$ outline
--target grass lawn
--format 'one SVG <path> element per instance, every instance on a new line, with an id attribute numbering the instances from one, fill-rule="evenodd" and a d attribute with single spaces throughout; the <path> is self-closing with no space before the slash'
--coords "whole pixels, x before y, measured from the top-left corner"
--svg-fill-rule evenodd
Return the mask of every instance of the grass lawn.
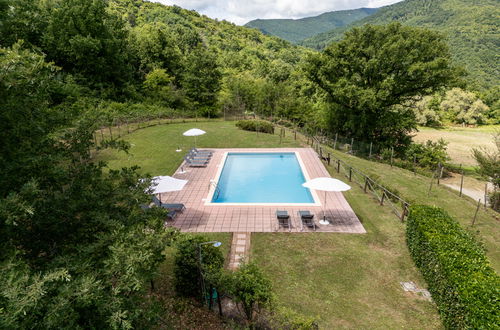
<path id="1" fill-rule="evenodd" d="M 462 164 L 465 166 L 475 166 L 476 164 L 475 160 L 473 159 L 471 149 L 481 147 L 492 149 L 495 147 L 492 139 L 492 135 L 495 131 L 500 129 L 500 125 L 492 125 L 488 126 L 483 126 L 476 128 L 448 127 L 441 129 L 437 129 L 424 127 L 420 127 L 419 131 L 413 139 L 415 142 L 424 142 L 428 140 L 438 141 L 441 138 L 450 143 L 448 145 L 448 152 L 451 158 L 451 162 L 455 164 Z"/>
<path id="2" fill-rule="evenodd" d="M 496 271 L 500 273 L 500 250 L 498 242 L 500 242 L 500 220 L 497 213 L 491 210 L 485 210 L 482 206 L 479 212 L 474 227 L 470 226 L 472 220 L 476 211 L 477 201 L 467 198 L 459 197 L 458 192 L 447 187 L 434 185 L 430 194 L 428 194 L 430 182 L 430 178 L 419 176 L 414 176 L 412 172 L 396 167 L 391 168 L 390 165 L 374 162 L 349 155 L 339 151 L 333 151 L 326 149 L 339 158 L 368 175 L 377 178 L 380 183 L 393 190 L 397 190 L 401 196 L 409 202 L 415 204 L 423 204 L 439 206 L 443 208 L 466 228 L 470 229 L 473 233 L 477 234 L 477 238 L 484 243 L 488 257 Z M 334 169 L 330 167 L 330 172 L 333 173 Z"/>
<path id="3" fill-rule="evenodd" d="M 400 286 L 399 281 L 415 281 L 421 288 L 425 286 L 408 253 L 404 238 L 404 226 L 390 212 L 388 208 L 381 207 L 357 187 L 345 195 L 369 233 L 362 235 L 338 234 L 253 234 L 252 239 L 252 256 L 272 279 L 279 302 L 304 314 L 317 317 L 321 328 L 389 328 L 403 327 L 419 329 L 441 328 L 435 305 L 416 295 L 404 292 Z M 175 149 L 180 145 L 185 152 L 194 139 L 181 136 L 182 132 L 194 126 L 208 132 L 197 140 L 200 148 L 248 147 L 297 147 L 301 145 L 288 135 L 280 145 L 279 136 L 237 130 L 233 122 L 204 122 L 158 126 L 137 131 L 124 138 L 132 144 L 130 155 L 107 150 L 100 158 L 109 162 L 110 167 L 115 168 L 140 164 L 142 172 L 154 175 L 172 174 L 182 161 L 183 153 L 176 153 Z M 180 328 L 198 328 L 204 325 L 198 322 L 204 318 L 189 303 L 182 299 L 176 304 L 170 299 L 166 299 L 165 304 L 178 309 L 170 322 Z M 161 287 L 166 296 L 172 296 L 172 257 L 162 267 Z M 215 234 L 214 239 L 223 241 L 223 248 L 229 248 L 230 234 Z M 173 249 L 167 249 L 167 255 L 174 253 Z"/>
<path id="4" fill-rule="evenodd" d="M 256 233 L 252 235 L 252 257 L 271 278 L 279 303 L 305 315 L 317 317 L 321 329 L 394 329 L 399 328 L 422 329 L 437 329 L 442 328 L 435 305 L 419 296 L 402 290 L 399 281 L 412 281 L 425 288 L 425 284 L 411 259 L 405 243 L 405 228 L 386 207 L 381 207 L 358 187 L 354 187 L 344 195 L 367 230 L 367 234 L 339 234 L 317 233 L 292 234 L 282 233 Z"/>
<path id="5" fill-rule="evenodd" d="M 197 137 L 197 148 L 231 148 L 236 147 L 245 148 L 260 147 L 264 148 L 281 147 L 301 147 L 291 136 L 285 137 L 280 145 L 279 135 L 250 132 L 237 129 L 234 122 L 214 121 L 211 122 L 204 122 L 160 125 L 142 129 L 125 136 L 123 140 L 130 142 L 131 147 L 128 155 L 123 152 L 118 152 L 114 150 L 105 150 L 100 155 L 100 159 L 107 161 L 111 168 L 129 167 L 135 165 L 141 165 L 140 172 L 154 175 L 172 175 L 181 164 L 186 153 L 194 144 L 194 137 L 186 137 L 181 134 L 185 131 L 195 127 L 207 131 L 205 135 Z M 182 152 L 174 151 L 181 146 Z"/>

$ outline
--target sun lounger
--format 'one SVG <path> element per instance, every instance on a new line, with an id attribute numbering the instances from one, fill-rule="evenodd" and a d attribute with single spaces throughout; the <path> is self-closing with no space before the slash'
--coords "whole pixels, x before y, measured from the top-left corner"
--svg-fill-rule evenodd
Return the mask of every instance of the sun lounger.
<path id="1" fill-rule="evenodd" d="M 168 208 L 166 209 L 172 210 L 177 212 L 181 212 L 186 209 L 185 205 L 181 203 L 163 203 L 163 207 Z"/>
<path id="2" fill-rule="evenodd" d="M 206 150 L 200 150 L 193 147 L 194 148 L 191 148 L 190 152 L 195 152 L 196 154 L 205 155 L 209 154 L 212 155 L 213 153 L 212 151 Z"/>
<path id="3" fill-rule="evenodd" d="M 206 167 L 208 162 L 208 160 L 194 160 L 190 158 L 186 157 L 184 157 L 185 160 L 188 165 L 192 167 Z"/>
<path id="4" fill-rule="evenodd" d="M 174 220 L 177 215 L 177 212 L 172 210 L 173 211 L 169 211 L 167 214 L 167 220 Z"/>
<path id="5" fill-rule="evenodd" d="M 212 156 L 198 156 L 194 154 L 191 153 L 186 156 L 186 157 L 193 160 L 204 161 L 209 161 L 211 157 Z"/>
<path id="6" fill-rule="evenodd" d="M 308 227 L 312 227 L 315 231 L 316 230 L 316 226 L 314 220 L 314 214 L 310 213 L 310 212 L 306 210 L 304 211 L 298 211 L 299 216 L 301 217 L 302 223 Z"/>
<path id="7" fill-rule="evenodd" d="M 207 153 L 197 152 L 193 150 L 191 150 L 190 152 L 189 150 L 188 156 L 204 158 L 210 158 L 212 157 L 212 153 Z"/>
<path id="8" fill-rule="evenodd" d="M 290 220 L 290 216 L 289 216 L 287 211 L 277 210 L 276 212 L 276 216 L 278 220 L 279 227 L 285 227 L 289 229 L 289 230 L 291 229 Z"/>

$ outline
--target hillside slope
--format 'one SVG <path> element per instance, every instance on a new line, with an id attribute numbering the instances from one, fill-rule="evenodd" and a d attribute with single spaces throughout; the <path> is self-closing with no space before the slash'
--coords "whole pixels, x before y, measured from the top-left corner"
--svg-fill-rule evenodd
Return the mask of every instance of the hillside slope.
<path id="1" fill-rule="evenodd" d="M 298 43 L 302 40 L 320 33 L 328 31 L 335 28 L 342 27 L 356 21 L 368 16 L 376 12 L 377 8 L 361 8 L 359 9 L 327 12 L 317 16 L 298 19 L 259 19 L 248 22 L 245 26 L 258 29 L 264 33 L 270 35 L 274 35 L 294 43 Z"/>
<path id="2" fill-rule="evenodd" d="M 317 49 L 322 49 L 331 42 L 340 39 L 345 31 L 349 28 L 366 24 L 385 24 L 396 21 L 406 25 L 422 27 L 438 30 L 448 38 L 452 53 L 457 62 L 465 67 L 470 74 L 470 82 L 477 88 L 488 88 L 500 84 L 500 69 L 498 63 L 498 54 L 500 54 L 500 8 L 498 0 L 407 0 L 388 6 L 384 7 L 372 15 L 352 23 L 345 27 L 337 28 L 304 40 L 301 44 L 305 46 Z"/>

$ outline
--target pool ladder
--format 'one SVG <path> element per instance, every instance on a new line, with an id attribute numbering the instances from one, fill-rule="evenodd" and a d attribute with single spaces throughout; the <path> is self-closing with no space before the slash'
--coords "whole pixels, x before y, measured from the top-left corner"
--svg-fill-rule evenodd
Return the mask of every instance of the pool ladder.
<path id="1" fill-rule="evenodd" d="M 212 199 L 214 200 L 218 199 L 218 198 L 220 194 L 220 189 L 217 183 L 217 182 L 211 180 L 209 184 L 209 190 L 212 187 L 214 187 L 214 194 Z"/>

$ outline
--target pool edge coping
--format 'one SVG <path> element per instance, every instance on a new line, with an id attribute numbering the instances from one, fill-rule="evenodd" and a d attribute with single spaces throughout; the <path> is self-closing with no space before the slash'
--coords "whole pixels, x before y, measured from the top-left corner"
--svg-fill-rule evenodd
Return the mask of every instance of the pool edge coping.
<path id="1" fill-rule="evenodd" d="M 288 206 L 307 207 L 313 206 L 318 207 L 323 206 L 319 197 L 316 191 L 317 190 L 309 189 L 315 203 L 213 203 L 212 201 L 216 186 L 217 186 L 228 155 L 230 153 L 248 153 L 243 147 L 240 151 L 224 151 L 221 161 L 216 165 L 218 168 L 214 179 L 209 180 L 209 191 L 204 203 L 205 206 L 275 206 Z M 295 150 L 293 151 L 273 151 L 251 152 L 250 153 L 294 153 L 306 181 L 310 180 L 310 177 L 306 167 L 302 159 L 299 151 Z"/>

